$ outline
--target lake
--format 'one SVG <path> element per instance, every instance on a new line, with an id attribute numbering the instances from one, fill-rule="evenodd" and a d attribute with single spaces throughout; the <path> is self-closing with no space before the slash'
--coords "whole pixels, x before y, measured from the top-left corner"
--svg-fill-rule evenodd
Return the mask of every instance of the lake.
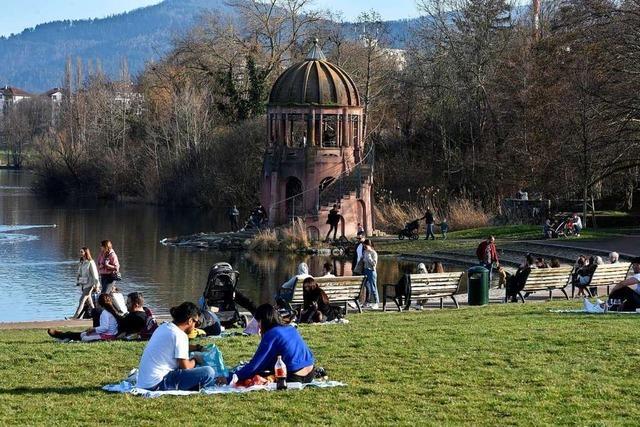
<path id="1" fill-rule="evenodd" d="M 240 273 L 239 288 L 258 303 L 271 302 L 280 284 L 294 273 L 299 262 L 308 262 L 312 274 L 320 274 L 323 262 L 332 261 L 338 275 L 351 274 L 351 264 L 348 260 L 281 254 L 264 254 L 197 250 L 163 246 L 160 242 L 163 238 L 205 231 L 224 231 L 228 229 L 224 206 L 220 210 L 174 209 L 147 205 L 87 200 L 68 202 L 45 200 L 30 191 L 34 177 L 31 172 L 0 170 L 0 322 L 61 319 L 74 313 L 80 291 L 75 285 L 79 247 L 88 246 L 97 259 L 100 240 L 111 239 L 120 260 L 123 280 L 118 284 L 124 293 L 142 291 L 147 305 L 160 314 L 168 313 L 169 308 L 184 301 L 196 301 L 202 293 L 210 267 L 217 262 L 230 262 Z M 379 266 L 379 284 L 397 282 L 402 266 L 394 258 L 382 257 Z"/>

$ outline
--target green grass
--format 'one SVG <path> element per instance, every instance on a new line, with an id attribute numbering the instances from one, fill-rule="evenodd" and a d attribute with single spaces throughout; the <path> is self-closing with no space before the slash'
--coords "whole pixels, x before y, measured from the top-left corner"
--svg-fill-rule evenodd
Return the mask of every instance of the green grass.
<path id="1" fill-rule="evenodd" d="M 504 225 L 449 232 L 446 240 L 441 240 L 439 233 L 436 241 L 426 241 L 422 235 L 419 240 L 411 241 L 407 239 L 399 240 L 391 235 L 389 239 L 376 241 L 376 248 L 386 253 L 413 253 L 428 254 L 433 252 L 475 248 L 480 241 L 491 235 L 496 237 L 498 245 L 507 241 L 530 240 L 541 240 L 542 226 L 530 225 Z M 584 229 L 580 237 L 573 236 L 559 241 L 569 244 L 575 240 L 608 238 L 625 235 L 634 228 L 601 228 L 597 230 Z"/>
<path id="2" fill-rule="evenodd" d="M 475 248 L 479 242 L 475 240 L 451 239 L 443 240 L 439 239 L 434 241 L 432 240 L 427 241 L 422 237 L 415 241 L 406 239 L 402 240 L 394 239 L 377 241 L 375 244 L 376 249 L 381 253 L 402 254 L 428 254 L 441 251 L 446 251 Z"/>
<path id="3" fill-rule="evenodd" d="M 636 387 L 640 352 L 637 343 L 638 318 L 634 316 L 597 316 L 548 313 L 549 307 L 576 306 L 577 302 L 495 306 L 406 313 L 368 313 L 350 316 L 351 324 L 300 328 L 321 365 L 328 369 L 332 378 L 348 383 L 348 388 L 215 396 L 171 397 L 152 399 L 105 393 L 98 388 L 103 384 L 120 380 L 138 361 L 144 344 L 123 342 L 87 344 L 56 344 L 42 331 L 3 331 L 0 340 L 0 424 L 105 424 L 134 425 L 322 424 L 361 425 L 398 424 L 536 425 L 555 424 L 602 425 L 635 424 L 640 416 L 640 388 Z M 257 344 L 257 338 L 235 338 L 218 341 L 228 364 L 250 357 Z"/>

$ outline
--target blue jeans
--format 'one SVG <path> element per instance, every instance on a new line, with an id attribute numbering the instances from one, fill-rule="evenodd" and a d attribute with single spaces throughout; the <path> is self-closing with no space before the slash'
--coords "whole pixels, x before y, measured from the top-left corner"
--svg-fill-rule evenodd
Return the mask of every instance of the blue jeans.
<path id="1" fill-rule="evenodd" d="M 493 263 L 486 263 L 482 262 L 481 265 L 484 267 L 488 270 L 489 270 L 489 282 L 491 285 L 493 267 Z"/>
<path id="2" fill-rule="evenodd" d="M 374 302 L 379 305 L 379 297 L 377 287 L 377 271 L 365 268 L 364 273 L 366 277 L 365 285 L 367 292 L 367 301 L 371 300 L 371 296 L 373 296 Z"/>
<path id="3" fill-rule="evenodd" d="M 153 390 L 161 391 L 172 390 L 197 391 L 201 389 L 215 385 L 216 381 L 215 372 L 212 367 L 206 366 L 189 369 L 177 369 L 168 373 L 159 384 L 154 387 Z"/>
<path id="4" fill-rule="evenodd" d="M 427 224 L 426 227 L 426 239 L 429 239 L 429 237 L 432 237 L 434 241 L 436 238 L 434 232 L 434 224 Z"/>

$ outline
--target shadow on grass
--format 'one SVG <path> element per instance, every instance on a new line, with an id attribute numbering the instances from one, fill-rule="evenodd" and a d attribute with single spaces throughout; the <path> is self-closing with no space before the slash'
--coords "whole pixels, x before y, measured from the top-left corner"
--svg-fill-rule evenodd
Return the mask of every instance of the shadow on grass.
<path id="1" fill-rule="evenodd" d="M 0 395 L 21 395 L 40 394 L 49 395 L 53 394 L 64 395 L 85 395 L 89 392 L 96 392 L 101 391 L 101 387 L 86 387 L 77 386 L 73 387 L 26 387 L 4 388 L 0 388 Z"/>

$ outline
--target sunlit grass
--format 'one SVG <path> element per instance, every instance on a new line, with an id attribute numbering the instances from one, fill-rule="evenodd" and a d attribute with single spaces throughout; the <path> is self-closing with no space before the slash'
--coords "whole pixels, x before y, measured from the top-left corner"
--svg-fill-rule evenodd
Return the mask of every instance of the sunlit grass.
<path id="1" fill-rule="evenodd" d="M 405 313 L 369 313 L 349 316 L 349 325 L 304 326 L 300 329 L 319 361 L 330 373 L 331 378 L 348 383 L 347 388 L 233 395 L 151 399 L 103 393 L 99 386 L 122 379 L 129 369 L 136 366 L 144 345 L 140 343 L 122 342 L 87 344 L 57 344 L 42 331 L 4 331 L 0 337 L 0 362 L 4 368 L 0 380 L 0 425 L 11 424 L 145 424 L 149 425 L 308 424 L 374 425 L 395 423 L 406 424 L 528 425 L 563 424 L 635 424 L 640 416 L 640 407 L 634 403 L 640 398 L 635 371 L 640 359 L 636 336 L 638 319 L 635 315 L 617 316 L 557 314 L 548 312 L 551 307 L 576 307 L 576 302 L 508 305 Z M 257 344 L 257 338 L 234 338 L 217 341 L 229 365 L 250 357 Z"/>

